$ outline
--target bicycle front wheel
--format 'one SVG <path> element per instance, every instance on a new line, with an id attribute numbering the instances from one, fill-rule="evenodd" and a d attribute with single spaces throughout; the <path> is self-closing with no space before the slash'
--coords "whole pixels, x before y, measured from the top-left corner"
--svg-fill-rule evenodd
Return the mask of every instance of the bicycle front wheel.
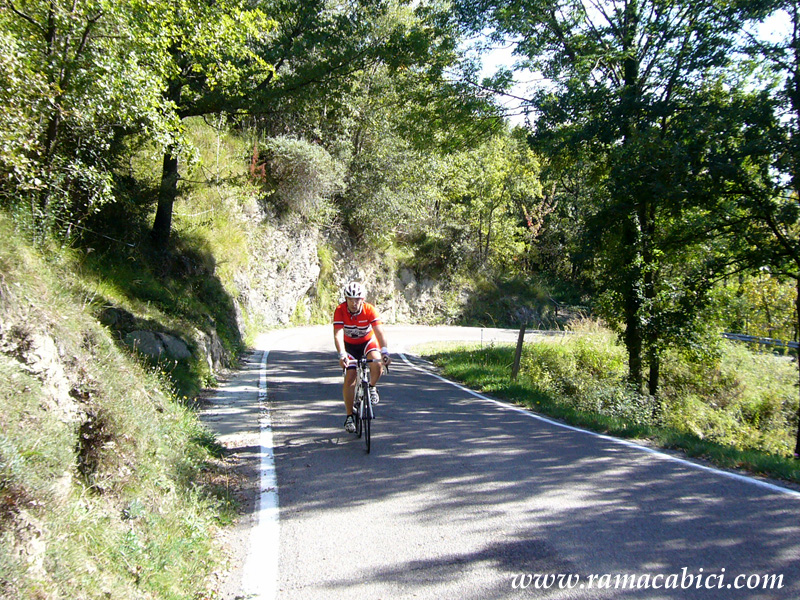
<path id="1" fill-rule="evenodd" d="M 369 397 L 369 392 L 368 385 L 366 382 L 362 384 L 362 394 L 363 398 L 362 403 L 362 427 L 364 435 L 366 448 L 366 452 L 369 453 L 371 449 L 371 432 L 372 406 Z"/>
<path id="2" fill-rule="evenodd" d="M 371 417 L 367 414 L 366 410 L 364 417 L 362 420 L 362 426 L 364 434 L 366 448 L 366 452 L 370 454 L 371 446 Z"/>
<path id="3" fill-rule="evenodd" d="M 362 434 L 364 403 L 363 393 L 360 386 L 356 389 L 355 400 L 355 404 L 358 406 L 354 408 L 353 414 L 356 428 L 356 434 L 359 439 Z"/>

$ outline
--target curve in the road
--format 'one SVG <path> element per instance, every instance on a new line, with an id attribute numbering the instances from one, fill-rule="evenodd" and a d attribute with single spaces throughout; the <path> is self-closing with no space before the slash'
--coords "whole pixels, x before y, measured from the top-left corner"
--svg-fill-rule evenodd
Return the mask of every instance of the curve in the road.
<path id="1" fill-rule="evenodd" d="M 260 443 L 261 464 L 260 469 L 260 492 L 257 521 L 255 528 L 251 535 L 251 548 L 244 571 L 243 590 L 249 599 L 275 599 L 278 591 L 279 512 L 278 489 L 272 435 L 272 429 L 267 400 L 267 368 L 269 349 L 262 346 L 262 354 L 259 371 Z M 544 417 L 526 409 L 493 399 L 446 379 L 408 359 L 405 353 L 398 354 L 409 367 L 455 387 L 467 394 L 500 408 L 513 411 L 558 427 L 588 435 L 642 451 L 661 459 L 672 461 L 703 471 L 799 499 L 799 492 L 762 480 L 710 467 L 687 460 L 629 441 L 575 427 Z"/>

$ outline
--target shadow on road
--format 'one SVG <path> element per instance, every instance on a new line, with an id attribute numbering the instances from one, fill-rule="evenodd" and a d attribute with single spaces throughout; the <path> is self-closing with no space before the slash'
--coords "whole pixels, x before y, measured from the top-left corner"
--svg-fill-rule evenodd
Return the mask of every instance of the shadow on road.
<path id="1" fill-rule="evenodd" d="M 376 544 L 376 563 L 364 578 L 383 589 L 402 591 L 393 597 L 428 597 L 493 598 L 518 597 L 524 591 L 511 589 L 512 576 L 522 573 L 669 575 L 687 567 L 689 573 L 726 573 L 725 586 L 739 574 L 783 574 L 785 589 L 772 591 L 717 589 L 637 590 L 636 598 L 800 598 L 800 536 L 797 500 L 657 457 L 597 437 L 564 429 L 491 405 L 396 361 L 380 387 L 381 401 L 373 427 L 373 453 L 366 455 L 363 442 L 344 432 L 341 375 L 329 352 L 272 352 L 268 367 L 268 400 L 273 424 L 282 531 L 295 535 L 328 526 L 334 514 L 347 532 L 346 515 L 370 514 L 369 541 Z M 353 585 L 353 572 L 334 569 L 311 587 L 332 592 Z M 620 597 L 626 593 L 614 589 L 582 594 L 555 590 L 557 597 Z M 285 577 L 284 587 L 303 589 L 300 573 Z M 256 419 L 258 415 L 245 409 L 226 418 Z M 475 587 L 475 569 L 485 574 L 480 587 Z M 281 565 L 281 570 L 299 568 L 293 563 Z"/>

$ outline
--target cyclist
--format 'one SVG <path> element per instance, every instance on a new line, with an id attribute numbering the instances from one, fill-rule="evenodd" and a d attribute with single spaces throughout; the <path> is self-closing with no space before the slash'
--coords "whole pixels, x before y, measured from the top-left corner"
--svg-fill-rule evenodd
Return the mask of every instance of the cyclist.
<path id="1" fill-rule="evenodd" d="M 370 368 L 369 387 L 370 400 L 374 405 L 380 401 L 375 387 L 382 374 L 382 365 L 388 366 L 392 360 L 389 353 L 385 336 L 378 311 L 372 304 L 365 302 L 365 290 L 363 285 L 353 280 L 343 288 L 344 301 L 335 309 L 333 319 L 334 341 L 340 365 L 345 371 L 343 387 L 343 397 L 346 410 L 345 430 L 351 433 L 355 431 L 353 408 L 356 385 L 356 361 L 365 356 L 370 359 L 380 359 L 380 362 L 368 363 Z"/>

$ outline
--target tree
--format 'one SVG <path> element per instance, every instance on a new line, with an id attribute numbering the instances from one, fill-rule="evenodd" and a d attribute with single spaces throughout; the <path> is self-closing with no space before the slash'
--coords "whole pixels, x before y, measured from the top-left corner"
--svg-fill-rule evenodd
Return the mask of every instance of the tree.
<path id="1" fill-rule="evenodd" d="M 755 181 L 740 182 L 736 189 L 741 199 L 737 215 L 747 220 L 748 227 L 742 231 L 732 232 L 737 241 L 737 249 L 755 271 L 767 268 L 773 275 L 793 280 L 795 289 L 795 332 L 800 326 L 800 4 L 797 0 L 768 0 L 745 3 L 755 17 L 781 16 L 787 27 L 772 41 L 760 37 L 754 32 L 749 32 L 747 50 L 766 71 L 765 99 L 762 103 L 763 110 L 770 112 L 771 121 L 751 143 L 760 145 L 760 154 L 763 158 Z M 794 457 L 800 460 L 800 404 L 798 404 L 798 426 Z"/>
<path id="2" fill-rule="evenodd" d="M 771 0 L 746 3 L 756 17 L 781 15 L 788 26 L 781 37 L 774 41 L 764 40 L 754 33 L 749 34 L 748 50 L 768 72 L 767 82 L 778 80 L 779 85 L 765 87 L 770 96 L 763 102 L 764 110 L 769 110 L 773 120 L 753 142 L 760 144 L 762 160 L 756 182 L 737 186 L 743 202 L 740 208 L 750 227 L 739 238 L 739 249 L 756 270 L 766 267 L 774 274 L 794 281 L 796 291 L 795 300 L 795 329 L 800 328 L 800 0 Z M 800 458 L 800 408 L 799 404 L 795 458 Z"/>
<path id="3" fill-rule="evenodd" d="M 45 95 L 46 85 L 44 76 L 29 59 L 21 41 L 9 31 L 11 23 L 5 22 L 0 30 L 0 104 L 5 108 L 0 113 L 0 181 L 0 190 L 3 206 L 12 206 L 16 198 L 27 196 L 41 184 L 40 172 L 36 167 L 36 153 L 42 134 L 34 108 Z"/>
<path id="4" fill-rule="evenodd" d="M 62 230 L 69 230 L 105 203 L 113 201 L 111 170 L 122 149 L 117 141 L 127 132 L 143 129 L 162 132 L 166 127 L 166 119 L 159 106 L 159 81 L 138 61 L 140 45 L 126 23 L 127 3 L 92 0 L 65 2 L 58 0 L 19 2 L 5 0 L 0 15 L 0 34 L 4 48 L 3 91 L 4 116 L 0 120 L 3 143 L 0 153 L 0 171 L 10 175 L 2 186 L 7 200 L 13 204 L 26 197 L 35 227 L 40 233 L 55 226 Z"/>
<path id="5" fill-rule="evenodd" d="M 717 80 L 729 65 L 734 36 L 742 25 L 742 15 L 713 2 L 646 0 L 609 0 L 600 2 L 533 0 L 488 0 L 476 8 L 470 3 L 458 3 L 463 20 L 480 30 L 486 19 L 497 35 L 518 39 L 517 53 L 525 57 L 525 65 L 541 72 L 548 84 L 536 93 L 532 102 L 538 116 L 533 140 L 551 155 L 559 154 L 591 166 L 590 180 L 599 204 L 592 216 L 596 231 L 603 231 L 602 246 L 596 245 L 597 263 L 609 288 L 610 315 L 620 315 L 629 359 L 629 380 L 636 389 L 643 389 L 645 360 L 649 358 L 651 395 L 658 391 L 658 359 L 666 334 L 658 319 L 658 299 L 669 254 L 661 244 L 669 230 L 679 230 L 690 204 L 707 200 L 720 190 L 715 178 L 704 178 L 703 186 L 714 185 L 699 196 L 670 182 L 691 182 L 711 164 L 704 164 L 688 113 L 699 117 L 709 96 L 702 83 Z"/>
<path id="6" fill-rule="evenodd" d="M 462 262 L 471 272 L 519 274 L 522 257 L 530 240 L 526 217 L 539 213 L 542 200 L 539 161 L 528 146 L 524 136 L 516 135 L 507 129 L 490 137 L 474 148 L 453 154 L 446 159 L 441 185 L 442 194 L 440 203 L 435 210 L 428 213 L 429 233 L 441 236 L 442 230 L 450 237 L 446 242 L 448 256 L 446 262 Z"/>
<path id="7" fill-rule="evenodd" d="M 267 18 L 260 5 L 241 0 L 217 0 L 162 2 L 132 0 L 130 16 L 132 26 L 146 42 L 153 68 L 160 74 L 164 107 L 180 120 L 189 117 L 228 112 L 233 113 L 246 106 L 251 92 L 274 75 L 274 69 L 254 48 L 253 39 L 268 36 L 275 23 Z M 155 244 L 162 247 L 167 243 L 171 231 L 172 211 L 179 179 L 178 160 L 182 142 L 178 125 L 167 142 L 163 158 L 161 183 L 152 233 Z"/>
<path id="8" fill-rule="evenodd" d="M 442 18 L 443 10 L 420 4 L 412 9 L 405 2 L 378 0 L 347 2 L 280 0 L 252 4 L 230 0 L 197 7 L 192 2 L 164 5 L 156 22 L 171 24 L 166 52 L 171 66 L 166 75 L 165 96 L 180 118 L 223 111 L 240 116 L 255 116 L 258 127 L 269 137 L 290 135 L 325 145 L 338 160 L 346 160 L 351 150 L 342 149 L 340 141 L 358 135 L 358 129 L 368 115 L 356 112 L 359 96 L 369 97 L 373 72 L 378 70 L 378 78 L 407 71 L 429 82 L 434 77 L 442 90 L 441 65 L 453 60 L 456 44 L 451 24 Z M 158 244 L 165 243 L 169 234 L 172 204 L 177 194 L 179 142 L 178 138 L 165 155 L 159 204 L 152 233 Z M 270 16 L 275 29 L 258 32 L 263 16 L 254 5 Z M 209 32 L 196 38 L 192 31 Z M 210 77 L 220 71 L 227 77 Z"/>
<path id="9" fill-rule="evenodd" d="M 262 184 L 269 199 L 282 208 L 288 209 L 310 219 L 319 213 L 324 213 L 326 204 L 332 196 L 343 188 L 343 165 L 337 161 L 323 148 L 305 141 L 287 137 L 269 138 L 264 144 L 263 153 L 259 150 L 254 154 L 251 175 Z"/>
<path id="10" fill-rule="evenodd" d="M 741 273 L 727 279 L 714 293 L 717 298 L 714 304 L 718 313 L 717 318 L 722 324 L 725 331 L 781 340 L 797 340 L 797 321 L 795 313 L 796 293 L 796 282 L 789 278 L 781 277 L 770 272 L 770 267 L 765 265 L 755 274 Z"/>
<path id="11" fill-rule="evenodd" d="M 445 3 L 364 2 L 356 19 L 349 9 L 335 12 L 325 11 L 316 3 L 284 3 L 274 15 L 281 24 L 275 36 L 263 42 L 259 51 L 276 65 L 276 76 L 260 90 L 254 103 L 259 130 L 269 136 L 291 135 L 325 147 L 337 159 L 346 165 L 346 189 L 334 198 L 350 235 L 359 243 L 374 244 L 402 231 L 410 231 L 427 216 L 426 207 L 436 202 L 435 181 L 441 154 L 473 142 L 502 123 L 490 103 L 448 75 L 448 70 L 458 68 L 461 60 L 457 30 Z"/>

